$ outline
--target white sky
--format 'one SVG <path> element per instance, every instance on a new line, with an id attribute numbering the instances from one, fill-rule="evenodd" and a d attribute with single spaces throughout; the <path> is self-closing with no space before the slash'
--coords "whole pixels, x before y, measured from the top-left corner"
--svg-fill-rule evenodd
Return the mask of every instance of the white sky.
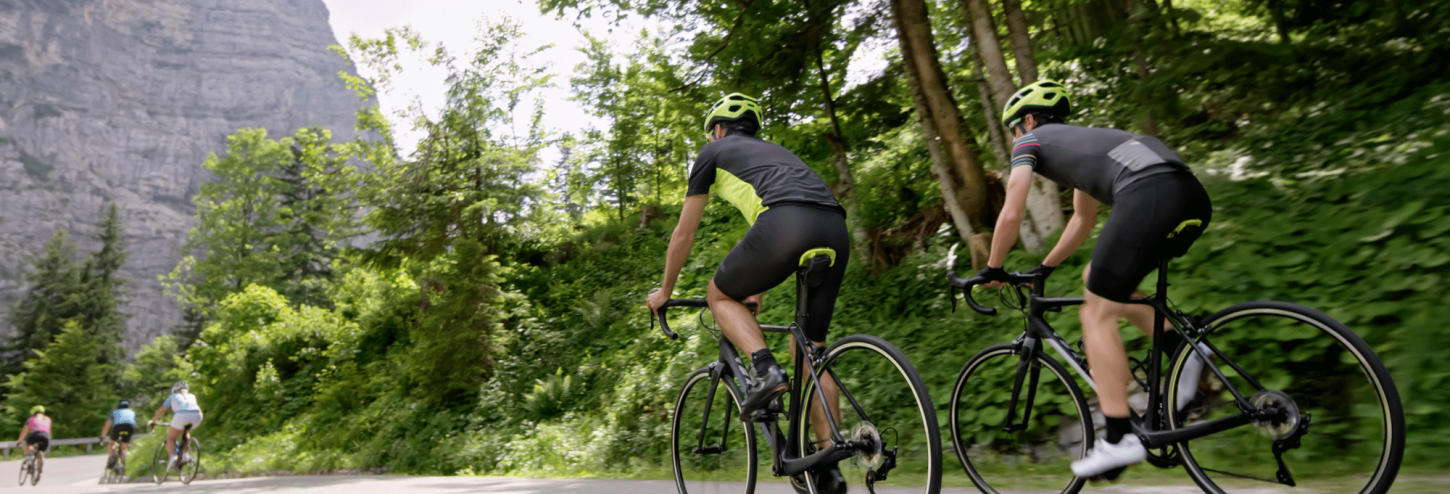
<path id="1" fill-rule="evenodd" d="M 575 66 L 586 60 L 576 49 L 584 44 L 584 38 L 573 24 L 573 18 L 557 20 L 551 15 L 540 14 L 534 0 L 323 0 L 330 10 L 330 24 L 339 43 L 345 46 L 350 35 L 356 34 L 365 38 L 381 38 L 385 29 L 410 25 L 428 42 L 441 43 L 457 56 L 475 49 L 474 39 L 481 21 L 497 22 L 507 16 L 520 24 L 525 35 L 519 46 L 525 49 L 551 44 L 556 45 L 540 54 L 556 75 L 553 88 L 544 89 L 545 113 L 543 124 L 552 131 L 577 133 L 590 125 L 604 127 L 599 120 L 586 114 L 578 104 L 569 100 L 569 78 Z M 378 95 L 382 111 L 390 116 L 416 98 L 429 110 L 441 107 L 444 102 L 443 72 L 420 61 L 405 59 L 405 71 L 394 79 L 392 92 Z M 614 28 L 600 19 L 585 19 L 580 22 L 591 34 L 610 38 L 618 47 L 628 47 L 639 28 Z M 410 125 L 393 118 L 401 150 L 405 154 L 411 151 L 418 136 L 411 135 Z M 521 105 L 524 121 L 531 105 Z M 370 75 L 358 67 L 364 77 Z"/>
<path id="2" fill-rule="evenodd" d="M 570 101 L 569 80 L 575 67 L 586 59 L 577 49 L 585 43 L 571 16 L 561 20 L 540 13 L 534 0 L 324 0 L 330 11 L 330 22 L 338 42 L 345 46 L 351 33 L 367 38 L 381 37 L 385 29 L 410 25 L 428 42 L 440 42 L 456 55 L 474 51 L 473 38 L 481 21 L 498 21 L 506 16 L 520 23 L 525 35 L 519 46 L 525 49 L 551 44 L 555 46 L 539 54 L 556 75 L 553 88 L 544 89 L 545 113 L 543 125 L 554 132 L 578 133 L 589 126 L 606 127 L 600 120 L 586 114 L 576 102 Z M 396 121 L 395 112 L 417 98 L 428 111 L 443 106 L 443 73 L 416 59 L 409 65 L 405 59 L 405 71 L 394 79 L 392 92 L 378 96 L 385 115 L 392 117 L 401 153 L 411 152 L 418 138 L 406 122 Z M 599 18 L 580 20 L 581 26 L 595 36 L 609 40 L 617 53 L 629 49 L 642 28 L 655 26 L 652 22 L 634 19 L 622 27 L 614 27 Z M 895 44 L 877 42 L 858 52 L 848 72 L 848 86 L 863 82 L 886 67 L 885 52 Z M 520 105 L 520 119 L 526 122 L 530 105 Z M 549 163 L 557 153 L 551 149 L 540 158 Z"/>

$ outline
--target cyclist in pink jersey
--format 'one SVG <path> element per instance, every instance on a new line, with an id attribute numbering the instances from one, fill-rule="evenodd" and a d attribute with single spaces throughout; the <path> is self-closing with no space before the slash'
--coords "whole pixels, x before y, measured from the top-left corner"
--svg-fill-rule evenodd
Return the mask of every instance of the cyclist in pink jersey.
<path id="1" fill-rule="evenodd" d="M 23 448 L 26 455 L 30 455 L 33 447 L 36 452 L 36 465 L 37 473 L 43 472 L 44 460 L 44 454 L 48 449 L 51 438 L 51 419 L 44 414 L 45 410 L 43 406 L 38 405 L 31 408 L 31 416 L 28 417 L 17 441 L 17 445 Z"/>

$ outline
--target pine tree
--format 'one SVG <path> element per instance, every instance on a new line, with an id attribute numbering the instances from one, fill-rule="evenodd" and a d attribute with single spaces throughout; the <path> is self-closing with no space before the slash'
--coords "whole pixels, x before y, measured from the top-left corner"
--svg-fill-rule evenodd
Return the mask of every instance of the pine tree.
<path id="1" fill-rule="evenodd" d="M 106 417 L 104 412 L 110 409 L 115 399 L 115 387 L 109 384 L 119 373 L 119 364 L 102 362 L 105 352 L 101 343 L 92 336 L 92 331 L 76 320 L 67 320 L 52 343 L 43 350 L 35 350 L 30 358 L 23 363 L 23 372 L 9 376 L 7 383 L 9 390 L 8 403 L 11 409 L 24 410 L 36 405 L 44 405 L 54 421 L 52 437 L 73 437 L 92 434 L 99 430 Z"/>
<path id="2" fill-rule="evenodd" d="M 21 371 L 23 362 L 32 357 L 35 351 L 44 350 L 61 331 L 66 321 L 79 313 L 75 294 L 79 288 L 79 268 L 74 261 L 75 245 L 64 230 L 58 230 L 44 248 L 44 255 L 31 259 L 32 271 L 24 276 L 30 286 L 22 299 L 13 306 L 5 319 L 16 330 L 16 334 L 5 346 L 3 370 L 6 375 L 13 375 Z"/>
<path id="3" fill-rule="evenodd" d="M 97 226 L 98 231 L 93 238 L 101 244 L 100 249 L 89 256 L 81 270 L 76 303 L 81 325 L 89 330 L 101 346 L 102 361 L 106 363 L 118 363 L 125 357 L 122 343 L 126 330 L 128 315 L 121 313 L 120 306 L 123 302 L 125 279 L 117 277 L 117 273 L 128 257 L 121 238 L 121 227 L 116 204 L 111 203 L 106 215 Z"/>

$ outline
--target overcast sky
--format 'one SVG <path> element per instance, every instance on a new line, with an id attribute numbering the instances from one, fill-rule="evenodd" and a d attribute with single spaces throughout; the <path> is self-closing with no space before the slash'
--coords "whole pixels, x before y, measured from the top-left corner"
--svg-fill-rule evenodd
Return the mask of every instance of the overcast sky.
<path id="1" fill-rule="evenodd" d="M 575 49 L 585 42 L 571 19 L 557 20 L 551 15 L 540 14 L 534 0 L 324 0 L 330 11 L 330 21 L 337 41 L 345 46 L 350 35 L 356 34 L 365 38 L 381 38 L 385 29 L 410 25 L 427 41 L 440 42 L 455 54 L 474 51 L 473 39 L 481 21 L 497 22 L 506 16 L 520 23 L 525 34 L 520 46 L 528 49 L 549 44 L 556 45 L 540 54 L 556 75 L 555 88 L 545 89 L 545 126 L 555 131 L 577 133 L 591 124 L 599 125 L 599 120 L 584 113 L 579 105 L 569 100 L 568 79 L 576 65 L 584 61 L 584 56 Z M 391 116 L 415 97 L 421 100 L 426 108 L 435 109 L 443 105 L 443 73 L 414 60 L 400 77 L 395 78 L 392 94 L 381 94 L 379 100 L 385 114 Z M 608 23 L 598 20 L 585 20 L 580 23 L 593 35 L 610 37 L 616 46 L 628 47 L 639 26 L 626 29 L 616 28 L 611 36 Z M 411 149 L 417 137 L 407 135 L 409 125 L 395 121 L 396 130 L 403 132 L 399 143 L 405 153 Z"/>

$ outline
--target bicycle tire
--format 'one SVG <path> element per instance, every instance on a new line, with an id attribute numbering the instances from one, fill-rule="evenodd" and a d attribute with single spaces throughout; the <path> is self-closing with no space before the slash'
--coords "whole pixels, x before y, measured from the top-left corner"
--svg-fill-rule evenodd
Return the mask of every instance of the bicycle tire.
<path id="1" fill-rule="evenodd" d="M 22 461 L 20 465 L 19 478 L 19 486 L 24 486 L 29 478 L 30 469 L 31 465 L 30 461 L 27 459 Z"/>
<path id="2" fill-rule="evenodd" d="M 1051 356 L 1039 351 L 1033 362 L 1049 371 L 1045 376 L 1054 376 L 1063 389 L 1053 394 L 1044 394 L 1046 382 L 1040 376 L 1034 400 L 1033 416 L 1042 427 L 1021 431 L 1010 437 L 1026 437 L 1019 441 L 1000 437 L 1010 434 L 1001 430 L 1005 417 L 1000 415 L 979 418 L 978 412 L 999 407 L 1004 413 L 1011 394 L 980 393 L 970 381 L 974 376 L 985 388 L 1012 388 L 1021 357 L 1017 345 L 1000 343 L 980 351 L 965 363 L 954 385 L 949 410 L 949 422 L 953 446 L 961 465 L 978 489 L 987 494 L 997 494 L 999 487 L 1014 492 L 1029 486 L 1036 491 L 1043 482 L 1041 477 L 1024 475 L 1023 470 L 1057 471 L 1068 477 L 1059 493 L 1073 494 L 1081 490 L 1088 479 L 1074 476 L 1066 463 L 1038 469 L 1041 460 L 1080 459 L 1092 445 L 1095 435 L 1092 412 L 1081 389 L 1071 373 Z M 998 478 L 997 474 L 985 474 L 983 469 L 993 461 L 991 456 L 1024 451 L 1027 457 L 1025 461 L 1015 456 L 999 462 L 1015 469 L 1000 475 L 1001 480 L 989 481 L 987 477 Z M 1061 414 L 1056 424 L 1051 424 L 1048 402 L 1068 400 L 1078 418 L 1073 420 Z M 1006 441 L 993 451 L 975 448 L 978 435 L 969 424 L 979 425 L 994 436 L 993 442 Z M 1068 421 L 1074 421 L 1079 435 L 1076 441 L 1063 444 L 1063 428 Z M 1019 401 L 1014 421 L 1020 420 L 1024 411 L 1023 402 Z M 1024 381 L 1019 400 L 1025 400 L 1028 382 Z M 972 456 L 979 456 L 979 461 L 973 464 Z M 1044 448 L 1055 455 L 1043 455 Z M 1002 375 L 986 375 L 993 370 Z M 1056 439 L 1056 444 L 1041 444 Z M 1057 430 L 1045 429 L 1054 426 Z"/>
<path id="3" fill-rule="evenodd" d="M 195 437 L 188 434 L 188 446 L 183 452 L 183 457 L 188 459 L 178 467 L 178 477 L 184 485 L 188 485 L 195 479 L 200 467 L 201 449 L 198 441 Z M 186 473 L 189 467 L 190 473 Z"/>
<path id="4" fill-rule="evenodd" d="M 1405 420 L 1398 392 L 1386 368 L 1369 345 L 1348 327 L 1317 310 L 1286 302 L 1262 301 L 1233 305 L 1203 320 L 1204 339 L 1214 344 L 1228 357 L 1265 385 L 1290 397 L 1303 418 L 1308 411 L 1309 426 L 1301 441 L 1308 446 L 1323 445 L 1326 457 L 1337 466 L 1326 467 L 1315 460 L 1293 462 L 1301 466 L 1308 464 L 1320 469 L 1296 475 L 1301 488 L 1306 480 L 1327 482 L 1339 493 L 1345 486 L 1339 476 L 1352 471 L 1354 465 L 1374 465 L 1365 482 L 1356 492 L 1363 494 L 1384 494 L 1390 489 L 1402 461 L 1405 437 Z M 1252 444 L 1251 435 L 1238 428 L 1178 444 L 1186 471 L 1205 492 L 1217 494 L 1225 492 L 1218 484 L 1230 480 L 1220 470 L 1202 465 L 1227 444 Z M 1258 352 L 1281 356 L 1272 366 L 1255 366 L 1265 359 L 1251 352 L 1238 352 L 1234 349 L 1257 348 L 1284 342 L 1256 333 L 1292 334 L 1294 343 L 1283 352 Z M 1175 403 L 1178 384 L 1183 378 L 1183 369 L 1191 352 L 1185 343 L 1171 361 L 1165 403 Z M 1364 418 L 1364 411 L 1372 408 L 1344 407 L 1344 394 L 1357 392 L 1377 400 L 1374 410 L 1383 414 L 1382 424 L 1374 425 L 1374 418 Z M 1350 438 L 1364 437 L 1366 429 L 1379 429 L 1384 437 L 1375 441 L 1326 441 L 1323 429 L 1353 429 Z M 1326 375 L 1336 367 L 1353 377 L 1355 368 L 1368 380 L 1368 387 Z M 1166 406 L 1170 425 L 1181 428 L 1189 419 L 1190 414 Z M 1376 443 L 1381 450 L 1354 463 L 1342 462 L 1365 447 L 1375 448 Z M 1273 375 L 1259 370 L 1287 367 L 1278 381 L 1289 384 L 1274 388 Z M 1296 448 L 1284 454 L 1308 458 L 1315 453 Z M 1315 335 L 1329 335 L 1322 342 L 1306 340 Z M 1201 413 L 1206 420 L 1214 408 L 1206 405 Z M 1221 370 L 1233 380 L 1237 373 L 1225 367 Z M 1217 377 L 1205 369 L 1204 378 L 1216 382 Z M 1237 389 L 1246 395 L 1255 389 L 1248 386 Z M 1223 398 L 1222 390 L 1205 398 Z M 1195 446 L 1202 446 L 1203 455 L 1195 455 Z M 1335 401 L 1322 398 L 1334 392 Z M 1303 330 L 1289 325 L 1298 322 Z M 1261 438 L 1267 446 L 1271 439 Z M 1277 465 L 1271 456 L 1267 462 Z M 1236 382 L 1247 382 L 1240 376 Z"/>
<path id="5" fill-rule="evenodd" d="M 688 375 L 677 399 L 672 419 L 671 436 L 671 459 L 678 492 L 683 494 L 719 491 L 719 486 L 696 469 L 705 470 L 722 463 L 704 459 L 704 455 L 683 451 L 693 443 L 698 444 L 701 424 L 711 432 L 718 431 L 702 418 L 688 412 L 694 410 L 693 403 L 704 403 L 708 399 L 708 386 L 712 382 L 710 368 L 701 368 Z M 757 475 L 757 443 L 753 424 L 742 422 L 738 419 L 741 400 L 734 389 L 717 380 L 716 398 L 711 403 L 712 416 L 722 418 L 718 425 L 723 429 L 721 442 L 727 449 L 717 456 L 723 457 L 730 454 L 731 433 L 735 430 L 745 431 L 738 437 L 744 441 L 743 448 L 746 458 L 744 469 L 745 494 L 753 494 Z M 728 413 L 717 413 L 717 407 L 724 405 L 733 411 L 733 415 Z M 703 394 L 690 395 L 692 391 L 704 391 Z M 698 474 L 703 477 L 699 480 L 690 479 Z M 739 459 L 732 454 L 730 459 Z M 738 470 L 730 474 L 741 474 Z"/>
<path id="6" fill-rule="evenodd" d="M 42 475 L 42 471 L 34 464 L 37 462 L 43 460 L 43 454 L 37 454 L 36 459 L 32 460 L 32 469 L 30 481 L 31 485 L 33 486 L 37 485 Z"/>
<path id="7" fill-rule="evenodd" d="M 907 437 L 910 466 L 896 465 L 901 469 L 893 478 L 888 470 L 887 484 L 876 483 L 878 487 L 891 487 L 893 483 L 911 490 L 922 488 L 925 494 L 937 494 L 940 490 L 942 473 L 941 438 L 933 401 L 919 374 L 904 353 L 883 339 L 872 335 L 856 334 L 839 339 L 828 347 L 816 371 L 819 380 L 832 379 L 831 372 L 851 352 L 863 352 L 863 356 L 878 355 L 890 363 L 890 368 L 882 367 L 887 373 L 893 368 L 906 382 L 910 397 L 915 403 L 917 414 L 900 412 L 894 417 L 882 413 L 887 407 L 862 405 L 876 413 L 874 417 L 862 417 L 859 410 L 848 406 L 847 392 L 866 398 L 862 391 L 872 390 L 873 400 L 890 402 L 894 397 L 883 398 L 879 396 L 891 392 L 888 388 L 865 385 L 848 387 L 842 394 L 841 418 L 836 419 L 843 436 L 848 439 L 852 429 L 859 429 L 864 424 L 875 431 L 884 449 L 893 445 L 883 430 L 896 430 L 895 445 L 900 455 L 902 435 Z M 802 377 L 803 406 L 796 406 L 794 421 L 800 424 L 797 454 L 806 455 L 814 443 L 808 439 L 813 434 L 809 416 L 816 392 L 814 380 Z M 859 464 L 863 456 L 841 461 L 842 471 L 848 483 L 864 481 L 867 468 Z M 835 373 L 835 378 L 847 381 L 868 373 L 877 363 L 871 363 L 862 368 L 851 368 Z M 925 486 L 907 485 L 917 483 L 914 469 L 924 468 Z M 806 474 L 808 490 L 815 492 L 814 480 Z M 861 479 L 854 479 L 852 468 L 861 469 Z M 907 424 L 900 431 L 892 424 Z"/>
<path id="8" fill-rule="evenodd" d="M 163 483 L 170 472 L 170 456 L 166 452 L 166 439 L 163 437 L 161 441 L 157 446 L 153 456 L 153 460 L 150 466 L 152 478 L 153 482 L 159 485 Z"/>

